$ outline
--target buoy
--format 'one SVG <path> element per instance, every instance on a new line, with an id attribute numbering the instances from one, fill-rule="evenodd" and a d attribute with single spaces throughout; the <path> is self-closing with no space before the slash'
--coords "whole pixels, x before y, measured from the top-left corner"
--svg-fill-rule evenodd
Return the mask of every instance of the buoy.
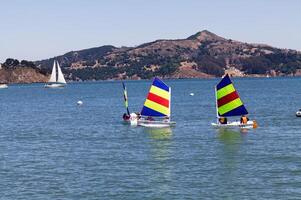
<path id="1" fill-rule="evenodd" d="M 82 105 L 84 103 L 82 101 L 78 101 L 77 104 L 78 105 Z"/>
<path id="2" fill-rule="evenodd" d="M 190 93 L 190 96 L 194 96 L 194 93 Z"/>

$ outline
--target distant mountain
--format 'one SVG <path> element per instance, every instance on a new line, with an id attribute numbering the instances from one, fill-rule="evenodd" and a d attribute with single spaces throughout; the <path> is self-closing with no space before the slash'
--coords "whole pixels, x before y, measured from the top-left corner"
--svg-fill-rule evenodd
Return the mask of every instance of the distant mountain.
<path id="1" fill-rule="evenodd" d="M 119 48 L 112 46 L 105 46 L 70 52 L 63 55 L 48 59 L 34 62 L 40 70 L 46 70 L 49 74 L 54 58 L 60 62 L 64 72 L 70 80 L 76 80 L 135 79 L 147 79 L 156 76 L 167 78 L 185 78 L 221 76 L 225 73 L 229 73 L 234 76 L 262 76 L 269 75 L 273 76 L 284 75 L 299 75 L 301 71 L 301 56 L 300 52 L 293 50 L 275 48 L 268 45 L 260 44 L 252 44 L 226 39 L 208 31 L 204 30 L 193 35 L 185 39 L 173 40 L 158 40 L 135 47 L 125 47 Z"/>

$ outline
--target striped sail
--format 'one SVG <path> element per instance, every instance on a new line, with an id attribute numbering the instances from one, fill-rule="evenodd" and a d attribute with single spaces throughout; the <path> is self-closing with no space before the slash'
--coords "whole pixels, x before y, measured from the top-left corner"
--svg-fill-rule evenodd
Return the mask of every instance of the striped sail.
<path id="1" fill-rule="evenodd" d="M 167 86 L 164 82 L 157 78 L 155 78 L 150 88 L 150 90 L 147 97 L 141 112 L 141 115 L 145 116 L 160 117 L 170 116 L 170 106 L 171 88 Z"/>
<path id="2" fill-rule="evenodd" d="M 233 116 L 238 116 L 248 114 L 248 112 L 242 102 L 236 90 L 235 89 L 233 84 L 230 78 L 227 74 L 220 82 L 216 87 L 216 92 L 217 108 L 218 116 L 228 117 Z"/>
<path id="3" fill-rule="evenodd" d="M 124 100 L 125 106 L 127 110 L 127 114 L 130 115 L 129 109 L 128 106 L 128 100 L 126 87 L 124 83 L 122 82 L 124 93 L 123 97 L 124 95 Z"/>

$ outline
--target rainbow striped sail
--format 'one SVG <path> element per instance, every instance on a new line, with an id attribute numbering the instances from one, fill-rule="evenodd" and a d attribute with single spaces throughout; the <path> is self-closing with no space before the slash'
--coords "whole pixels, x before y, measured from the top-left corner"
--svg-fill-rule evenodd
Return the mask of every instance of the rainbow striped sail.
<path id="1" fill-rule="evenodd" d="M 248 112 L 242 102 L 236 90 L 235 89 L 233 84 L 230 78 L 227 74 L 220 82 L 216 87 L 217 112 L 218 116 L 228 117 L 233 116 L 238 116 L 248 114 Z"/>
<path id="2" fill-rule="evenodd" d="M 170 116 L 170 108 L 171 92 L 171 88 L 167 86 L 164 82 L 157 78 L 154 78 L 154 79 L 147 97 L 143 107 L 141 113 L 142 116 L 161 117 Z"/>

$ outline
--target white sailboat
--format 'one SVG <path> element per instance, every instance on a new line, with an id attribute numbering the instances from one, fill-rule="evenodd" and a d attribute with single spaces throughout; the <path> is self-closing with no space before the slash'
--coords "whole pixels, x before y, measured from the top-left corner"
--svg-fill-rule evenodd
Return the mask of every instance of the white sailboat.
<path id="1" fill-rule="evenodd" d="M 8 85 L 4 83 L 1 83 L 0 85 L 0 89 L 7 89 L 8 87 Z"/>
<path id="2" fill-rule="evenodd" d="M 66 85 L 66 81 L 60 67 L 59 63 L 55 60 L 53 66 L 51 76 L 48 82 L 45 86 L 47 88 L 55 88 L 64 87 Z"/>

